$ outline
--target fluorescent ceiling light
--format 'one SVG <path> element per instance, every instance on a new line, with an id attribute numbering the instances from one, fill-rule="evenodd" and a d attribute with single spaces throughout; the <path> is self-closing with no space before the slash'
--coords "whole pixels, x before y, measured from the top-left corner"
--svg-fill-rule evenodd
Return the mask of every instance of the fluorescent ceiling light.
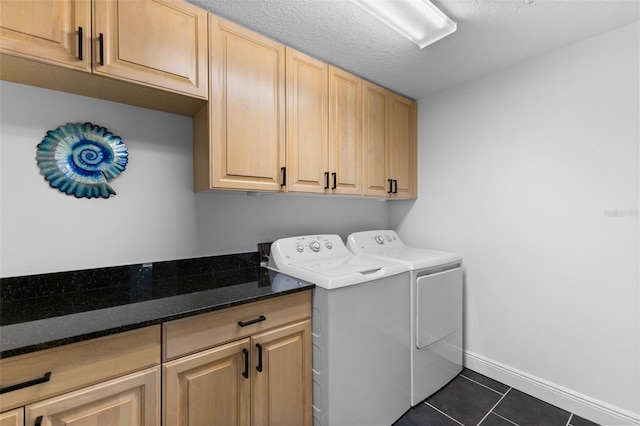
<path id="1" fill-rule="evenodd" d="M 431 44 L 456 31 L 457 24 L 447 16 L 428 0 L 351 0 L 357 5 L 422 48 Z"/>

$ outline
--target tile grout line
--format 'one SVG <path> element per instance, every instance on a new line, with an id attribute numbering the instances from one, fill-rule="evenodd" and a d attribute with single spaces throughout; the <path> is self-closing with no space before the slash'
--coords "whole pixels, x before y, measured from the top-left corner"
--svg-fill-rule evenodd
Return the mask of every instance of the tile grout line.
<path id="1" fill-rule="evenodd" d="M 494 412 L 490 412 L 489 414 L 492 414 L 516 426 L 521 426 L 516 423 Z"/>
<path id="2" fill-rule="evenodd" d="M 504 395 L 507 393 L 505 392 L 504 394 L 492 388 L 477 381 L 465 376 L 461 374 L 460 375 L 460 376 L 470 381 L 486 388 L 500 395 Z M 508 393 L 508 390 L 507 391 Z"/>
<path id="3" fill-rule="evenodd" d="M 437 408 L 429 403 L 425 401 L 424 400 L 424 404 L 425 404 L 433 409 L 437 411 L 448 418 L 452 420 L 458 424 L 462 426 L 464 426 L 463 424 L 454 418 L 450 416 L 446 413 Z"/>
<path id="4" fill-rule="evenodd" d="M 494 405 L 487 413 L 478 423 L 477 426 L 479 426 L 488 416 L 495 408 L 508 394 L 512 388 L 510 387 Z"/>
<path id="5" fill-rule="evenodd" d="M 573 413 L 570 413 L 569 420 L 568 418 L 566 425 L 564 426 L 569 426 L 573 417 Z"/>
<path id="6" fill-rule="evenodd" d="M 464 375 L 464 372 L 462 372 L 458 375 L 470 381 L 486 388 L 503 396 L 491 409 L 483 418 L 479 424 L 490 414 L 491 414 L 493 410 L 512 388 L 511 386 L 504 394 L 490 387 L 471 378 Z M 496 413 L 492 413 L 495 415 L 513 424 L 513 425 L 520 426 L 516 423 Z M 571 423 L 574 413 L 569 413 L 570 415 L 565 426 L 572 426 Z"/>

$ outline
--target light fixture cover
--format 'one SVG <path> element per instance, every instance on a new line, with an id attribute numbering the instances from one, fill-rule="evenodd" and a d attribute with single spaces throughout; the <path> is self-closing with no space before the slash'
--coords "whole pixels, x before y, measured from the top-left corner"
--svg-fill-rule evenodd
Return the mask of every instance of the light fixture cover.
<path id="1" fill-rule="evenodd" d="M 458 25 L 428 0 L 351 0 L 357 5 L 422 48 L 431 44 L 456 31 Z"/>

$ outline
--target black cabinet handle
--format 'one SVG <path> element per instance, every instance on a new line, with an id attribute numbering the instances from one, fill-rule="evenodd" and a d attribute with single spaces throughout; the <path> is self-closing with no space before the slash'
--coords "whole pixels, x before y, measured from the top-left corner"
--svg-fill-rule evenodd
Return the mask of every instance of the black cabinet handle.
<path id="1" fill-rule="evenodd" d="M 78 48 L 79 52 L 78 54 L 78 58 L 81 62 L 83 59 L 83 27 L 79 26 L 81 27 L 78 27 Z"/>
<path id="2" fill-rule="evenodd" d="M 393 179 L 388 179 L 389 187 L 388 193 L 390 194 L 393 193 Z"/>
<path id="3" fill-rule="evenodd" d="M 244 356 L 244 370 L 242 374 L 244 378 L 248 378 L 249 376 L 249 351 L 245 348 L 242 349 Z"/>
<path id="4" fill-rule="evenodd" d="M 334 190 L 337 188 L 337 173 L 335 172 L 332 173 L 333 181 L 333 185 L 331 189 Z"/>
<path id="5" fill-rule="evenodd" d="M 262 372 L 263 371 L 262 362 L 262 345 L 258 343 L 256 346 L 258 350 L 258 364 L 256 368 L 256 369 L 258 372 Z"/>
<path id="6" fill-rule="evenodd" d="M 238 324 L 241 327 L 243 327 L 260 322 L 266 320 L 266 317 L 262 315 L 258 316 L 260 317 L 251 320 L 245 321 L 238 321 L 237 325 Z"/>
<path id="7" fill-rule="evenodd" d="M 394 180 L 394 189 L 393 193 L 396 194 L 397 194 L 398 184 L 398 182 L 395 178 Z"/>
<path id="8" fill-rule="evenodd" d="M 282 187 L 286 186 L 286 167 L 281 167 L 282 177 L 282 182 L 281 187 Z"/>
<path id="9" fill-rule="evenodd" d="M 99 62 L 101 66 L 104 66 L 104 38 L 103 33 L 99 33 Z"/>
<path id="10" fill-rule="evenodd" d="M 326 190 L 329 189 L 329 172 L 325 172 L 325 185 L 324 189 Z"/>
<path id="11" fill-rule="evenodd" d="M 35 421 L 35 422 L 34 426 L 41 426 L 43 420 L 43 416 L 38 416 Z"/>
<path id="12" fill-rule="evenodd" d="M 14 385 L 3 387 L 0 388 L 0 394 L 2 394 L 10 392 L 28 387 L 44 383 L 49 381 L 51 376 L 51 372 L 47 372 L 41 378 L 35 379 Z"/>

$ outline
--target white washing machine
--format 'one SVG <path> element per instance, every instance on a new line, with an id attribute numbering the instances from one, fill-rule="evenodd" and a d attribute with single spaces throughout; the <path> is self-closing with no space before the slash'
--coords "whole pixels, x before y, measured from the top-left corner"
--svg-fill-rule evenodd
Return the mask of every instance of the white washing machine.
<path id="1" fill-rule="evenodd" d="M 440 389 L 457 375 L 462 369 L 462 293 L 463 289 L 462 260 L 460 256 L 455 254 L 406 246 L 400 239 L 394 230 L 377 230 L 353 233 L 349 236 L 347 242 L 348 247 L 353 253 L 381 260 L 390 260 L 402 263 L 410 269 L 411 294 L 410 301 L 411 321 L 411 407 L 416 405 Z"/>
<path id="2" fill-rule="evenodd" d="M 399 263 L 353 255 L 346 247 L 338 235 L 317 235 L 281 239 L 272 243 L 268 268 L 314 284 L 312 329 L 313 425 L 341 426 L 345 425 L 390 426 L 409 409 L 410 381 L 410 367 L 406 361 L 410 355 L 410 319 L 407 307 L 410 297 L 408 268 Z"/>

